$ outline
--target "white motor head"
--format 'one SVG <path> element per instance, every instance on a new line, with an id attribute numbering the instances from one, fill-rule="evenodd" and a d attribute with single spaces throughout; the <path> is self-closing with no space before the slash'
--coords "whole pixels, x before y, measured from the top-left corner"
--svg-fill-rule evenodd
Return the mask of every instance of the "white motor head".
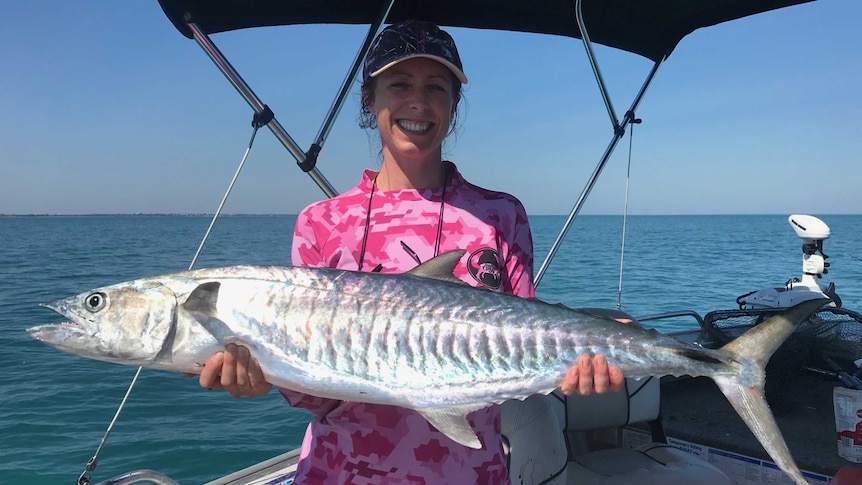
<path id="1" fill-rule="evenodd" d="M 790 215 L 788 221 L 798 236 L 802 239 L 804 243 L 810 244 L 827 239 L 830 235 L 830 229 L 824 222 L 814 216 L 806 215 Z"/>

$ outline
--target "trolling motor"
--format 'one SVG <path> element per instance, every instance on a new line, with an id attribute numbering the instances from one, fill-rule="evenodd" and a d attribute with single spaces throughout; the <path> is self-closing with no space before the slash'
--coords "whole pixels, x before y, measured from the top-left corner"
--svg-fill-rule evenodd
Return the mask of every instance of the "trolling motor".
<path id="1" fill-rule="evenodd" d="M 790 280 L 781 288 L 768 288 L 746 294 L 737 298 L 740 309 L 749 309 L 762 310 L 787 308 L 807 300 L 826 297 L 832 300 L 827 306 L 837 308 L 841 307 L 841 300 L 835 291 L 835 285 L 831 281 L 827 286 L 818 282 L 822 275 L 828 273 L 829 263 L 825 261 L 828 257 L 823 251 L 823 241 L 831 236 L 829 227 L 822 221 L 815 217 L 807 215 L 791 215 L 788 220 L 798 237 L 802 239 L 803 265 L 802 279 L 794 278 Z M 834 342 L 839 340 L 840 320 L 832 318 L 824 319 L 813 316 L 807 321 L 813 323 L 801 335 L 807 345 L 795 347 L 798 352 L 812 351 L 822 364 L 816 365 L 803 364 L 802 369 L 840 381 L 842 385 L 850 389 L 862 390 L 862 359 L 859 352 L 844 355 L 831 353 L 827 349 L 834 348 Z M 853 368 L 855 364 L 855 369 L 848 372 L 847 368 Z"/>
<path id="2" fill-rule="evenodd" d="M 829 263 L 825 261 L 828 257 L 823 251 L 823 241 L 830 237 L 830 229 L 824 222 L 815 217 L 807 215 L 791 215 L 787 220 L 803 243 L 802 247 L 803 257 L 803 274 L 801 279 L 793 278 L 785 283 L 785 287 L 769 288 L 750 292 L 736 298 L 740 309 L 787 308 L 808 300 L 827 297 L 833 300 L 829 306 L 841 307 L 841 301 L 836 292 L 834 282 L 823 286 L 818 280 L 828 272 Z"/>
<path id="3" fill-rule="evenodd" d="M 830 231 L 827 225 L 816 217 L 804 215 L 792 215 L 787 219 L 796 233 L 803 241 L 803 276 L 800 285 L 815 290 L 823 290 L 816 279 L 821 279 L 822 275 L 828 273 L 829 264 L 824 261 L 829 257 L 823 253 L 823 241 L 830 237 Z"/>

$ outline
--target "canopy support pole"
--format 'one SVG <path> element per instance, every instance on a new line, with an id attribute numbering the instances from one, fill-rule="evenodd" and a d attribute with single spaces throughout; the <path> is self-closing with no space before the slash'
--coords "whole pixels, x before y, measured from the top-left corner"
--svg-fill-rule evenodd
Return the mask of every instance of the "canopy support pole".
<path id="1" fill-rule="evenodd" d="M 584 44 L 600 90 L 614 127 L 614 134 L 609 144 L 571 211 L 565 223 L 549 251 L 535 277 L 534 284 L 537 287 L 554 257 L 574 220 L 577 216 L 616 146 L 623 136 L 626 128 L 635 118 L 635 112 L 663 60 L 656 61 L 634 99 L 631 106 L 623 118 L 621 124 L 616 121 L 616 116 L 610 101 L 609 95 L 602 79 L 594 56 L 591 48 L 589 39 L 580 11 L 581 0 L 577 0 L 575 13 Z"/>
<path id="2" fill-rule="evenodd" d="M 586 50 L 587 56 L 596 80 L 615 132 L 617 132 L 621 129 L 614 109 L 612 105 L 608 91 L 601 75 L 597 62 L 593 53 L 590 39 L 583 19 L 582 8 L 582 0 L 576 0 L 575 11 L 575 16 L 582 39 L 584 45 Z"/>
<path id="3" fill-rule="evenodd" d="M 314 141 L 306 154 L 309 165 L 313 167 L 316 163 L 318 155 L 343 105 L 352 84 L 355 80 L 367 53 L 373 41 L 394 4 L 396 0 L 386 0 L 379 14 L 376 21 L 371 24 L 364 41 L 328 112 Z"/>
<path id="4" fill-rule="evenodd" d="M 204 32 L 195 23 L 191 22 L 187 24 L 197 42 L 223 74 L 252 108 L 256 114 L 262 113 L 265 108 L 262 102 L 246 83 Z M 306 156 L 298 145 L 283 128 L 274 116 L 267 125 L 276 137 L 293 156 L 301 167 L 306 163 Z M 329 197 L 333 197 L 338 194 L 325 177 L 313 167 L 306 171 L 312 179 L 323 191 Z"/>

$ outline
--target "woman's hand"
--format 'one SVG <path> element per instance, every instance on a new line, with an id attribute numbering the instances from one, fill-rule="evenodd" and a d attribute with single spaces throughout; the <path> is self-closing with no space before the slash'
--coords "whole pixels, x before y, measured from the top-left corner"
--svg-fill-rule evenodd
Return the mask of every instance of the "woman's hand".
<path id="1" fill-rule="evenodd" d="M 272 387 L 271 383 L 266 382 L 263 373 L 256 360 L 251 357 L 250 353 L 246 347 L 227 343 L 225 351 L 216 353 L 207 360 L 201 372 L 199 382 L 201 386 L 207 389 L 222 389 L 228 391 L 234 399 L 238 400 L 243 396 L 250 398 L 266 395 Z"/>
<path id="2" fill-rule="evenodd" d="M 597 355 L 592 358 L 587 353 L 579 357 L 576 364 L 570 367 L 566 373 L 565 377 L 560 389 L 567 396 L 576 392 L 581 395 L 588 395 L 592 393 L 604 394 L 609 390 L 617 392 L 623 389 L 624 379 L 622 372 L 616 366 L 608 366 L 607 362 L 603 355 Z"/>

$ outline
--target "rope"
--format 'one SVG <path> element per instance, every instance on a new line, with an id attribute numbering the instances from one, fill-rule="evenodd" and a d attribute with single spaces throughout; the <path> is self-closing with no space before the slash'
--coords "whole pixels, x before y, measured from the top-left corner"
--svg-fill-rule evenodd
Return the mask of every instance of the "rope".
<path id="1" fill-rule="evenodd" d="M 256 134 L 260 127 L 265 126 L 272 118 L 272 113 L 266 105 L 261 114 L 256 113 L 252 121 L 253 131 L 246 150 L 232 179 L 221 201 L 218 206 L 197 250 L 194 255 L 188 269 L 192 271 L 216 221 L 220 215 L 228 197 L 232 190 L 247 159 L 254 142 Z M 77 480 L 77 485 L 90 485 L 93 473 L 98 463 L 98 457 L 120 414 L 143 368 L 139 366 L 114 416 L 100 442 L 94 454 L 88 462 L 84 470 Z"/>
<path id="2" fill-rule="evenodd" d="M 138 367 L 137 371 L 134 376 L 116 412 L 100 442 L 93 456 L 88 462 L 84 470 L 77 480 L 77 485 L 89 485 L 94 471 L 98 462 L 98 457 L 120 414 L 141 372 L 142 367 Z"/>
<path id="3" fill-rule="evenodd" d="M 252 135 L 247 148 L 237 169 L 208 227 L 196 252 L 189 266 L 189 270 L 192 270 L 211 232 L 213 227 L 223 208 L 229 195 L 230 194 L 251 150 L 256 134 L 259 128 L 255 125 Z"/>
<path id="4" fill-rule="evenodd" d="M 634 124 L 641 123 L 641 120 L 634 118 L 634 113 L 630 111 L 625 115 L 631 117 L 631 124 L 628 157 L 625 192 L 624 208 L 622 234 L 620 264 L 618 293 L 617 310 L 622 310 L 621 300 L 622 296 L 624 263 L 625 245 L 627 222 L 627 213 L 629 196 L 630 178 L 631 163 L 632 157 L 633 138 Z"/>

